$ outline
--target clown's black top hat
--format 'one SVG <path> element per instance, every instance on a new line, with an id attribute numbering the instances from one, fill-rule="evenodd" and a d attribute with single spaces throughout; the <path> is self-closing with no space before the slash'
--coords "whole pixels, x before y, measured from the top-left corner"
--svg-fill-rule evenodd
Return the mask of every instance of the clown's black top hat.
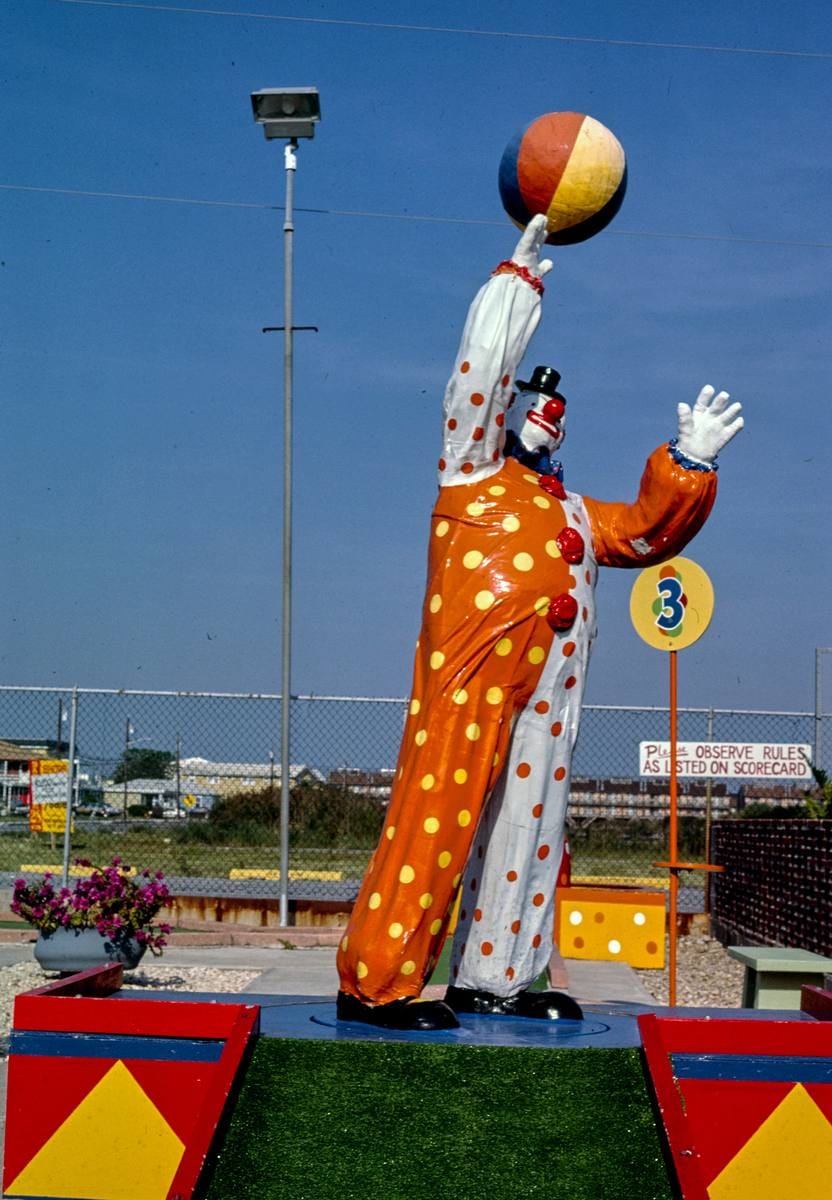
<path id="1" fill-rule="evenodd" d="M 540 393 L 553 397 L 557 395 L 560 399 L 564 399 L 557 390 L 561 377 L 560 373 L 552 367 L 544 366 L 536 366 L 529 382 L 516 380 L 516 387 L 523 391 Z"/>

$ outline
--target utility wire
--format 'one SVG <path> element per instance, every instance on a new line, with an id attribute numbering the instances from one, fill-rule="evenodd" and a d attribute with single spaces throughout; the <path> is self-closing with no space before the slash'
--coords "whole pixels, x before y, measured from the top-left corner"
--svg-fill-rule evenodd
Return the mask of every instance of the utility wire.
<path id="1" fill-rule="evenodd" d="M 86 198 L 114 199 L 267 211 L 284 211 L 284 205 L 156 195 L 152 194 L 126 193 L 0 183 L 0 190 L 72 196 Z M 832 242 L 786 239 L 751 238 L 732 235 L 702 234 L 619 229 L 606 230 L 607 236 L 636 237 L 670 240 L 683 240 L 828 249 L 832 249 Z M 315 215 L 477 226 L 506 227 L 506 220 L 485 219 L 360 210 L 344 210 L 295 206 L 293 211 Z"/>
<path id="2" fill-rule="evenodd" d="M 85 197 L 148 201 L 168 203 L 277 211 L 282 211 L 283 206 L 248 202 L 240 202 L 134 193 L 124 193 L 14 184 L 0 183 L 0 190 L 30 192 Z M 295 205 L 295 211 L 326 213 L 330 210 L 318 209 L 299 209 Z"/>
<path id="3" fill-rule="evenodd" d="M 253 20 L 273 21 L 412 32 L 450 34 L 471 36 L 611 46 L 664 49 L 726 54 L 735 54 L 827 60 L 832 59 L 832 52 L 795 51 L 752 47 L 740 47 L 565 35 L 438 26 L 290 15 L 142 3 L 137 0 L 52 0 L 52 3 L 185 14 L 242 18 Z"/>

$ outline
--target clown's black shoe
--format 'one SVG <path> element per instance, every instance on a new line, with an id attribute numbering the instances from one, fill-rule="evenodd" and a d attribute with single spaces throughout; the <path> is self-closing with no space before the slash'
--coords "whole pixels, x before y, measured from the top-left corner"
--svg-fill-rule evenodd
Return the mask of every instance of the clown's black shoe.
<path id="1" fill-rule="evenodd" d="M 444 1001 L 455 1013 L 471 1013 L 481 1015 L 502 1015 L 553 1020 L 583 1020 L 583 1013 L 577 1002 L 565 993 L 554 991 L 535 992 L 523 991 L 505 998 L 486 991 L 450 986 L 445 995 Z"/>
<path id="2" fill-rule="evenodd" d="M 441 1001 L 422 1001 L 415 997 L 374 1005 L 366 1004 L 346 993 L 340 991 L 337 996 L 336 1013 L 338 1020 L 358 1022 L 377 1026 L 381 1028 L 400 1031 L 426 1032 L 457 1028 L 459 1024 L 449 1006 Z"/>

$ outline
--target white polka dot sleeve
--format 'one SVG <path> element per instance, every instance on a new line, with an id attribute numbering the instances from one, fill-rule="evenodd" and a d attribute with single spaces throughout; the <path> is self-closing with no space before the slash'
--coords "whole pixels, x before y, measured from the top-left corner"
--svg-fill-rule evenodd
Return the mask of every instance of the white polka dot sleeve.
<path id="1" fill-rule="evenodd" d="M 507 273 L 492 277 L 479 291 L 469 310 L 453 372 L 446 389 L 443 410 L 443 449 L 439 464 L 439 485 L 444 486 L 474 482 L 493 474 L 501 465 L 505 435 L 504 422 L 515 373 L 540 319 L 540 296 L 530 284 L 516 275 Z"/>

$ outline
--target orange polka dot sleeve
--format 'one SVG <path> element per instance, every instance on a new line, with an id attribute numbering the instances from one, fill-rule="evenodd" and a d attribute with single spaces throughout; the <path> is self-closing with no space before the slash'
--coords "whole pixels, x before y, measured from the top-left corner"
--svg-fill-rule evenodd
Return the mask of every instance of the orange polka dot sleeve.
<path id="1" fill-rule="evenodd" d="M 443 410 L 443 447 L 439 465 L 439 486 L 445 486 L 476 482 L 499 470 L 505 437 L 504 422 L 516 369 L 540 320 L 540 296 L 526 281 L 514 274 L 503 274 L 492 278 L 480 290 L 470 307 L 453 373 L 446 388 Z"/>
<path id="2" fill-rule="evenodd" d="M 591 525 L 595 554 L 599 565 L 622 567 L 642 567 L 663 561 L 681 552 L 701 528 L 710 513 L 716 494 L 716 473 L 686 469 L 672 460 L 666 444 L 657 448 L 648 459 L 636 501 L 631 504 L 599 501 L 585 496 L 584 501 Z"/>

